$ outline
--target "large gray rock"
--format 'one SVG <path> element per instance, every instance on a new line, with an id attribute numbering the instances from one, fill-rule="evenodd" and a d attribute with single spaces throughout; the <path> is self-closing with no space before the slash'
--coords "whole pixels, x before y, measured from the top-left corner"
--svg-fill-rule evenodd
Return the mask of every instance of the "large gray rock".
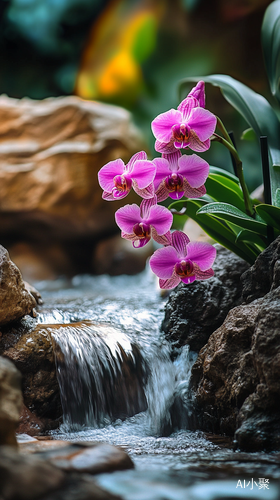
<path id="1" fill-rule="evenodd" d="M 0 445 L 12 445 L 16 446 L 16 441 L 15 434 L 19 421 L 22 403 L 21 384 L 21 375 L 12 362 L 0 356 Z"/>
<path id="2" fill-rule="evenodd" d="M 192 415 L 189 422 L 191 427 L 214 432 L 225 433 L 234 437 L 236 445 L 243 450 L 254 451 L 263 449 L 272 450 L 280 450 L 280 409 L 279 404 L 280 390 L 280 283 L 278 270 L 280 265 L 279 238 L 258 257 L 254 265 L 242 278 L 244 285 L 244 296 L 248 302 L 231 310 L 223 324 L 210 337 L 207 344 L 202 348 L 192 370 L 190 385 L 190 398 L 192 402 Z M 255 295 L 261 297 L 254 300 Z"/>
<path id="3" fill-rule="evenodd" d="M 165 309 L 165 317 L 162 326 L 164 332 L 167 339 L 172 341 L 174 347 L 178 347 L 188 344 L 191 350 L 197 351 L 206 344 L 209 337 L 223 322 L 229 310 L 241 303 L 241 297 L 242 285 L 240 281 L 240 277 L 245 270 L 250 266 L 247 263 L 228 250 L 217 244 L 217 257 L 213 267 L 215 274 L 213 278 L 203 281 L 196 281 L 189 285 L 181 284 L 171 293 Z"/>
<path id="4" fill-rule="evenodd" d="M 0 245 L 0 326 L 19 319 L 26 315 L 30 315 L 33 316 L 33 310 L 37 303 L 33 295 L 25 288 L 25 284 L 22 279 L 21 273 L 17 267 L 10 259 L 8 251 L 4 247 Z"/>

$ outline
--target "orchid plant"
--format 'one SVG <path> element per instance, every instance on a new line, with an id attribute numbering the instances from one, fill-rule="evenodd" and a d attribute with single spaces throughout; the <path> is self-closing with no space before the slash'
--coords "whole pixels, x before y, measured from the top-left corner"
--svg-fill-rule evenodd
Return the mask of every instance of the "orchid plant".
<path id="1" fill-rule="evenodd" d="M 198 81 L 196 85 L 182 101 L 176 110 L 172 109 L 157 116 L 151 125 L 155 140 L 155 150 L 162 155 L 149 161 L 144 151 L 134 154 L 126 166 L 121 159 L 114 160 L 102 167 L 98 174 L 99 183 L 103 190 L 103 198 L 108 201 L 122 199 L 133 189 L 142 199 L 141 204 L 126 205 L 116 211 L 115 218 L 123 238 L 130 240 L 135 248 L 143 247 L 152 239 L 163 246 L 155 251 L 150 260 L 150 268 L 158 276 L 161 289 L 172 289 L 182 282 L 187 284 L 213 276 L 213 265 L 216 255 L 216 249 L 208 243 L 192 242 L 183 231 L 171 231 L 174 213 L 193 218 L 209 236 L 252 264 L 257 256 L 280 232 L 280 123 L 276 113 L 266 99 L 227 75 L 214 75 L 202 78 L 188 78 L 181 83 L 181 89 L 185 89 L 190 81 Z M 265 204 L 251 198 L 244 179 L 242 162 L 231 138 L 221 120 L 205 108 L 205 81 L 220 87 L 225 97 L 243 116 L 261 140 L 261 151 L 263 163 Z M 262 42 L 272 93 L 280 103 L 280 39 L 277 28 L 280 22 L 280 0 L 276 0 L 267 8 L 262 29 Z M 210 167 L 206 161 L 196 154 L 209 150 L 212 141 L 217 141 L 228 148 L 234 161 L 235 175 L 216 167 Z M 158 204 L 168 198 L 173 201 L 167 208 Z M 188 149 L 196 153 L 185 154 Z"/>

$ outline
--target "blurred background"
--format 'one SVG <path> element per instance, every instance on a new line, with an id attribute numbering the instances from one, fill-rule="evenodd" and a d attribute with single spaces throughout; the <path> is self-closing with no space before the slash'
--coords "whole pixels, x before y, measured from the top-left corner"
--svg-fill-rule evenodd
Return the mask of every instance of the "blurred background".
<path id="1" fill-rule="evenodd" d="M 28 280 L 40 279 L 85 272 L 134 273 L 144 268 L 147 253 L 137 262 L 140 251 L 133 250 L 130 243 L 122 241 L 114 221 L 115 205 L 101 200 L 101 190 L 97 183 L 97 172 L 104 163 L 121 156 L 126 162 L 137 150 L 145 149 L 150 158 L 160 155 L 154 151 L 154 140 L 150 125 L 156 115 L 178 105 L 185 95 L 179 95 L 179 81 L 186 77 L 222 73 L 228 74 L 271 99 L 262 56 L 260 33 L 263 15 L 270 0 L 0 0 L 0 184 L 0 240 Z M 258 137 L 246 142 L 240 139 L 242 131 L 249 127 L 224 99 L 218 89 L 206 85 L 207 108 L 222 118 L 228 130 L 232 130 L 244 165 L 245 176 L 250 192 L 262 183 Z M 203 154 L 208 163 L 233 171 L 229 154 L 220 144 L 213 143 L 209 151 Z M 120 245 L 129 244 L 130 256 Z M 132 192 L 123 204 L 135 200 Z M 17 101 L 25 96 L 35 101 Z M 108 104 L 122 107 L 112 109 Z"/>
<path id="2" fill-rule="evenodd" d="M 159 113 L 179 104 L 178 81 L 187 76 L 197 76 L 215 73 L 226 73 L 240 80 L 259 92 L 267 94 L 268 88 L 264 68 L 260 43 L 260 28 L 264 12 L 270 0 L 32 0 L 1 0 L 1 19 L 0 42 L 1 63 L 0 70 L 0 92 L 12 97 L 21 98 L 27 96 L 34 99 L 73 94 L 89 100 L 98 100 L 123 106 L 132 112 L 134 120 L 143 132 L 152 157 L 154 154 L 150 122 Z M 217 91 L 207 86 L 207 103 L 212 112 L 221 115 L 227 126 L 234 130 L 239 147 L 243 153 L 247 179 L 251 191 L 260 183 L 260 166 L 256 145 L 239 145 L 239 136 L 244 124 L 231 111 Z M 229 169 L 227 153 L 216 143 L 208 154 L 210 162 Z"/>

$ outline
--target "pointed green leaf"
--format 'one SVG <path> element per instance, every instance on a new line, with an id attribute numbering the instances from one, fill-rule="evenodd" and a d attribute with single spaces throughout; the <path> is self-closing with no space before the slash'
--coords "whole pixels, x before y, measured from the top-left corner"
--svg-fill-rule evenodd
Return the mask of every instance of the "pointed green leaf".
<path id="1" fill-rule="evenodd" d="M 261 236 L 256 233 L 253 232 L 248 230 L 242 230 L 237 234 L 236 241 L 236 242 L 243 241 L 247 242 L 251 242 L 257 244 L 260 248 L 265 249 L 267 246 L 267 241 L 265 237 L 262 238 Z"/>
<path id="2" fill-rule="evenodd" d="M 253 129 L 251 128 L 247 128 L 249 129 L 244 130 L 241 136 L 241 140 L 252 141 L 254 141 L 256 139 L 256 135 Z"/>
<path id="3" fill-rule="evenodd" d="M 222 175 L 222 176 L 227 178 L 233 181 L 237 184 L 239 184 L 239 179 L 235 175 L 228 171 L 224 169 L 214 166 L 210 165 L 210 173 Z"/>
<path id="4" fill-rule="evenodd" d="M 260 204 L 256 206 L 256 211 L 263 220 L 269 225 L 280 230 L 280 208 L 270 205 L 264 204 Z"/>
<path id="5" fill-rule="evenodd" d="M 190 82 L 196 82 L 200 80 L 207 82 L 219 87 L 227 101 L 239 112 L 253 129 L 258 137 L 263 136 L 267 136 L 269 149 L 272 203 L 275 204 L 276 189 L 280 184 L 280 152 L 279 148 L 280 124 L 276 114 L 271 106 L 265 98 L 240 82 L 227 75 L 213 75 L 202 77 L 190 77 L 183 80 L 180 85 L 181 92 L 186 93 Z"/>
<path id="6" fill-rule="evenodd" d="M 233 181 L 221 175 L 217 174 L 212 174 L 210 173 L 206 181 L 205 185 L 208 196 L 209 195 L 215 200 L 221 202 L 225 202 L 235 206 L 241 210 L 241 211 L 245 211 L 245 207 L 244 203 L 243 194 L 241 188 Z"/>
<path id="7" fill-rule="evenodd" d="M 215 203 L 210 203 L 202 207 L 198 212 L 198 214 L 210 214 L 223 220 L 231 222 L 235 224 L 244 229 L 248 229 L 252 231 L 260 234 L 266 236 L 267 232 L 267 224 L 257 221 L 235 207 L 231 205 L 226 203 L 222 203 L 214 202 Z"/>
<path id="8" fill-rule="evenodd" d="M 216 218 L 208 214 L 198 214 L 198 209 L 207 206 L 207 202 L 201 199 L 191 199 L 174 202 L 167 208 L 171 209 L 175 209 L 178 211 L 185 207 L 187 208 L 186 213 L 189 217 L 196 221 L 200 226 L 210 237 L 242 258 L 251 264 L 254 263 L 257 253 L 255 249 L 252 249 L 250 245 L 242 242 L 236 243 L 236 235 L 229 227 L 227 223 Z"/>
<path id="9" fill-rule="evenodd" d="M 280 80 L 280 1 L 276 0 L 269 5 L 265 13 L 262 26 L 261 35 L 264 58 L 271 90 L 272 94 L 280 101 L 280 86 L 279 88 Z"/>

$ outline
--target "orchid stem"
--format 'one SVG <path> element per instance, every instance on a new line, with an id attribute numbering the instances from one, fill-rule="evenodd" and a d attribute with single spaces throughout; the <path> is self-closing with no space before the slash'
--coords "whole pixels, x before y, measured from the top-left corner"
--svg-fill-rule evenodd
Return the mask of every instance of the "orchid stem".
<path id="1" fill-rule="evenodd" d="M 240 184 L 243 194 L 246 214 L 254 218 L 254 212 L 252 203 L 246 183 L 244 177 L 242 162 L 232 141 L 223 123 L 219 117 L 217 117 L 217 124 L 222 132 L 224 137 L 221 136 L 215 133 L 213 135 L 213 139 L 221 143 L 228 149 L 232 156 L 235 162 L 236 166 L 236 171 Z"/>

